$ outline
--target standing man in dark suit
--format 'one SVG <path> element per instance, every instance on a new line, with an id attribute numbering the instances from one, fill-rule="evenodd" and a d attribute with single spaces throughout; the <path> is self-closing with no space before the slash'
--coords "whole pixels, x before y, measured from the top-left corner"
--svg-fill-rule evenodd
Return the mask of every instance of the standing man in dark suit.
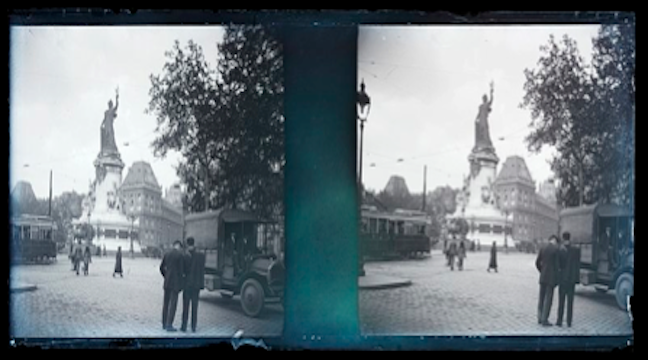
<path id="1" fill-rule="evenodd" d="M 164 299 L 162 313 L 162 317 L 163 329 L 172 332 L 177 330 L 173 326 L 179 292 L 182 290 L 184 281 L 184 256 L 182 252 L 182 243 L 177 239 L 173 244 L 173 249 L 165 254 L 160 267 L 160 271 L 164 279 Z"/>
<path id="2" fill-rule="evenodd" d="M 191 304 L 191 314 L 192 312 L 191 323 L 192 331 L 196 332 L 198 306 L 199 294 L 200 290 L 204 288 L 204 279 L 205 255 L 194 248 L 194 239 L 190 237 L 186 240 L 187 250 L 184 256 L 184 264 L 185 280 L 183 292 L 183 307 L 181 331 L 185 332 L 187 327 L 189 307 Z"/>
<path id="3" fill-rule="evenodd" d="M 540 286 L 538 306 L 538 323 L 544 326 L 553 326 L 548 321 L 549 314 L 551 309 L 553 299 L 554 289 L 558 281 L 559 271 L 560 271 L 558 253 L 559 249 L 558 246 L 559 240 L 556 235 L 549 236 L 549 243 L 539 251 L 536 261 L 536 266 L 540 274 L 539 282 Z"/>
<path id="4" fill-rule="evenodd" d="M 572 320 L 574 295 L 575 289 L 575 284 L 579 282 L 580 248 L 571 245 L 570 236 L 568 231 L 563 234 L 563 241 L 560 248 L 559 255 L 560 268 L 559 295 L 559 300 L 558 315 L 556 323 L 557 326 L 562 326 L 562 322 L 564 310 L 565 298 L 567 299 L 567 326 L 571 328 Z"/>

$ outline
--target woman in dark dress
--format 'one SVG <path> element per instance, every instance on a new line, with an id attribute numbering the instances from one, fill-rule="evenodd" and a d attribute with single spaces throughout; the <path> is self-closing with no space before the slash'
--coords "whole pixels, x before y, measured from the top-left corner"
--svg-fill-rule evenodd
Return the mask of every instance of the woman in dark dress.
<path id="1" fill-rule="evenodd" d="M 466 250 L 464 242 L 462 241 L 459 246 L 458 253 L 457 252 L 458 264 L 458 270 L 463 270 L 463 264 L 464 260 L 466 257 Z"/>
<path id="2" fill-rule="evenodd" d="M 448 252 L 448 255 L 450 267 L 453 272 L 454 269 L 454 261 L 455 257 L 457 254 L 457 249 L 455 241 L 454 243 L 453 241 L 450 245 Z"/>
<path id="3" fill-rule="evenodd" d="M 496 273 L 498 272 L 497 267 L 497 253 L 496 242 L 493 242 L 491 249 L 489 266 L 487 270 L 489 273 L 491 269 L 494 269 Z"/>
<path id="4" fill-rule="evenodd" d="M 116 262 L 113 276 L 114 278 L 115 274 L 119 274 L 122 278 L 123 277 L 122 262 L 122 256 L 121 247 L 118 247 L 117 253 L 116 256 Z"/>
<path id="5" fill-rule="evenodd" d="M 89 264 L 91 261 L 91 254 L 90 247 L 88 246 L 86 246 L 83 256 L 84 266 L 83 270 L 84 274 L 84 275 L 88 275 L 89 271 Z"/>

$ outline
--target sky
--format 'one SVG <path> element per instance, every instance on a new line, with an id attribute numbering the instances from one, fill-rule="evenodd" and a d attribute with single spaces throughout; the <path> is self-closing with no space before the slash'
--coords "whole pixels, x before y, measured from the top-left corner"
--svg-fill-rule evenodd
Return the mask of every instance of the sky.
<path id="1" fill-rule="evenodd" d="M 150 163 L 163 190 L 179 180 L 174 169 L 180 158 L 177 153 L 170 153 L 164 160 L 154 157 L 150 144 L 155 137 L 156 117 L 143 113 L 149 104 L 150 74 L 161 74 L 166 60 L 164 53 L 172 49 L 174 40 L 179 40 L 183 48 L 191 38 L 202 47 L 208 64 L 215 67 L 217 59 L 217 44 L 222 38 L 223 28 L 216 26 L 143 26 L 43 27 L 12 26 L 10 30 L 10 185 L 11 189 L 20 180 L 30 182 L 37 198 L 48 197 L 49 171 L 53 171 L 53 196 L 69 191 L 87 193 L 90 181 L 94 179 L 94 162 L 100 150 L 100 127 L 108 101 L 115 98 L 115 89 L 119 87 L 119 110 L 114 125 L 115 139 L 123 161 L 126 165 L 122 173 L 123 180 L 134 161 L 146 161 Z"/>
<path id="2" fill-rule="evenodd" d="M 358 43 L 358 83 L 364 79 L 367 94 L 371 97 L 371 109 L 364 128 L 363 161 L 363 182 L 368 189 L 383 190 L 391 175 L 399 175 L 404 177 L 411 193 L 423 191 L 424 165 L 427 165 L 427 190 L 431 191 L 438 186 L 461 187 L 469 171 L 468 157 L 474 144 L 474 123 L 483 94 L 489 93 L 489 82 L 494 81 L 494 103 L 489 117 L 490 135 L 499 158 L 498 172 L 508 156 L 518 155 L 523 157 L 536 185 L 553 176 L 548 161 L 554 153 L 554 149 L 545 146 L 539 154 L 529 153 L 523 138 L 530 132 L 531 112 L 519 107 L 524 95 L 524 68 L 535 68 L 541 55 L 540 46 L 547 43 L 552 33 L 558 40 L 565 34 L 576 40 L 581 55 L 587 64 L 591 60 L 592 46 L 591 39 L 597 35 L 598 25 L 565 25 L 503 26 L 360 26 Z"/>

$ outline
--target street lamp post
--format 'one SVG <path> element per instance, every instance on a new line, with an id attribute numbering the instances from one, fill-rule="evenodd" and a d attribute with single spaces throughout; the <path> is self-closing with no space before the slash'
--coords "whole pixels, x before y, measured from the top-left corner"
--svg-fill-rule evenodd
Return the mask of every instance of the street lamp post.
<path id="1" fill-rule="evenodd" d="M 362 177 L 363 169 L 363 138 L 364 124 L 367 120 L 371 105 L 370 98 L 365 91 L 365 87 L 364 80 L 362 80 L 360 86 L 360 90 L 357 94 L 357 119 L 360 123 L 360 139 L 359 160 L 358 183 L 357 194 L 358 192 L 358 218 L 362 223 L 362 213 L 361 209 L 362 205 L 363 193 Z M 358 251 L 359 259 L 359 276 L 365 276 L 364 265 L 364 256 L 362 246 L 361 247 L 362 242 L 359 237 L 358 245 L 359 253 Z M 362 226 L 361 222 L 359 226 Z"/>
<path id="2" fill-rule="evenodd" d="M 507 229 L 508 225 L 508 221 L 509 211 L 507 210 L 505 210 L 505 218 L 504 237 L 504 241 L 505 253 L 508 253 Z"/>
<path id="3" fill-rule="evenodd" d="M 130 257 L 133 258 L 134 258 L 133 238 L 134 224 L 136 217 L 133 212 L 133 211 L 132 207 L 131 210 L 127 217 L 131 222 L 131 229 L 129 239 L 130 237 Z"/>

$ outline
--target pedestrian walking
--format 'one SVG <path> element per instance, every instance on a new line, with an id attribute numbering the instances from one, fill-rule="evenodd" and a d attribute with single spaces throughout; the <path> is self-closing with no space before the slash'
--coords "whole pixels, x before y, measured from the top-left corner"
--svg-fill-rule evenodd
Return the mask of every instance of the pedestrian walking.
<path id="1" fill-rule="evenodd" d="M 490 257 L 489 264 L 487 270 L 489 273 L 491 269 L 494 269 L 496 273 L 498 272 L 497 257 L 497 251 L 496 242 L 494 241 L 491 248 L 490 253 Z"/>
<path id="2" fill-rule="evenodd" d="M 160 267 L 160 272 L 164 278 L 164 294 L 162 314 L 162 321 L 163 329 L 171 332 L 178 331 L 173 326 L 179 292 L 184 288 L 184 255 L 182 251 L 182 243 L 177 239 L 173 244 L 173 248 L 164 255 Z"/>
<path id="3" fill-rule="evenodd" d="M 68 256 L 71 262 L 72 267 L 71 270 L 73 271 L 77 270 L 75 268 L 75 258 L 74 260 L 75 253 L 74 255 L 75 244 L 74 239 L 71 243 L 70 241 L 70 249 L 69 254 Z"/>
<path id="4" fill-rule="evenodd" d="M 481 251 L 480 242 L 479 238 L 478 240 L 477 238 L 477 251 Z"/>
<path id="5" fill-rule="evenodd" d="M 562 326 L 563 315 L 564 311 L 565 300 L 567 300 L 567 314 L 566 321 L 568 327 L 571 327 L 572 321 L 575 286 L 579 281 L 580 248 L 572 246 L 569 231 L 563 234 L 563 240 L 560 247 L 559 256 L 560 273 L 559 284 L 559 299 L 558 314 L 556 322 L 556 326 Z"/>
<path id="6" fill-rule="evenodd" d="M 107 254 L 106 248 L 104 243 L 103 246 L 103 255 L 104 257 L 108 255 Z"/>
<path id="7" fill-rule="evenodd" d="M 454 261 L 455 257 L 457 254 L 457 247 L 455 242 L 452 242 L 448 250 L 449 265 L 452 271 L 454 270 Z"/>
<path id="8" fill-rule="evenodd" d="M 552 326 L 548 319 L 552 304 L 553 299 L 554 289 L 557 283 L 560 269 L 558 253 L 559 249 L 558 245 L 560 241 L 556 235 L 551 235 L 547 245 L 540 249 L 536 261 L 536 267 L 540 273 L 539 283 L 540 287 L 538 303 L 538 323 L 544 326 Z"/>
<path id="9" fill-rule="evenodd" d="M 80 239 L 75 247 L 73 256 L 74 266 L 74 271 L 76 271 L 76 275 L 79 275 L 80 268 L 80 264 L 82 260 L 83 255 L 82 244 L 81 246 L 81 241 Z"/>
<path id="10" fill-rule="evenodd" d="M 464 260 L 467 256 L 466 251 L 465 245 L 463 241 L 462 241 L 459 246 L 457 254 L 458 264 L 458 270 L 461 271 L 463 270 L 463 266 Z"/>
<path id="11" fill-rule="evenodd" d="M 97 245 L 95 255 L 99 257 L 101 256 L 101 248 L 102 247 L 98 246 Z"/>
<path id="12" fill-rule="evenodd" d="M 116 256 L 115 269 L 114 267 L 113 277 L 115 277 L 115 274 L 119 274 L 123 279 L 122 259 L 122 257 L 121 246 L 119 246 L 117 250 Z M 105 246 L 104 244 L 104 248 L 105 250 Z"/>
<path id="13" fill-rule="evenodd" d="M 197 251 L 194 245 L 194 239 L 191 237 L 187 239 L 187 250 L 184 257 L 184 270 L 185 278 L 183 292 L 183 307 L 181 331 L 185 332 L 187 329 L 189 310 L 191 306 L 191 326 L 192 332 L 196 332 L 198 307 L 199 303 L 199 291 L 204 288 L 204 277 L 205 257 L 204 253 Z"/>
<path id="14" fill-rule="evenodd" d="M 89 246 L 86 246 L 83 256 L 84 266 L 83 270 L 84 276 L 87 276 L 89 273 L 89 264 L 91 261 L 91 251 Z"/>
<path id="15" fill-rule="evenodd" d="M 443 255 L 445 256 L 446 260 L 446 266 L 449 266 L 450 264 L 448 253 L 448 242 L 447 238 L 444 238 L 443 243 Z"/>

